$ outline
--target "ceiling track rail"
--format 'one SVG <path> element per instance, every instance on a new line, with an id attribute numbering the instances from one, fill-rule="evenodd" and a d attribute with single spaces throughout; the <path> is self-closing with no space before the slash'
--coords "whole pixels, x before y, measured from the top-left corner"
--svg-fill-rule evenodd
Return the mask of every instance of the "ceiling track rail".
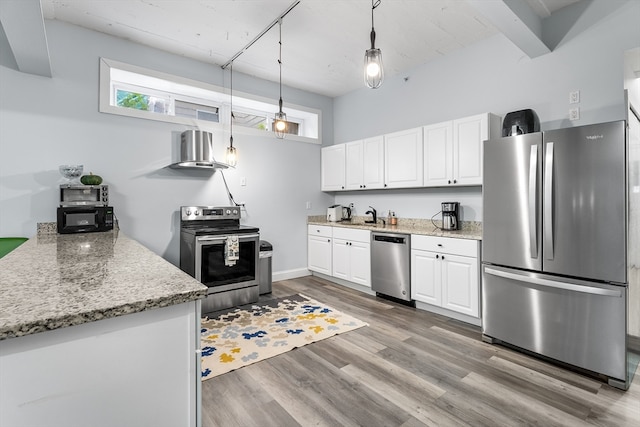
<path id="1" fill-rule="evenodd" d="M 247 50 L 265 34 L 274 26 L 279 22 L 294 8 L 302 1 L 300 0 L 296 0 L 283 12 L 245 46 L 228 60 L 225 64 L 220 67 L 225 70 L 236 59 L 243 53 Z"/>

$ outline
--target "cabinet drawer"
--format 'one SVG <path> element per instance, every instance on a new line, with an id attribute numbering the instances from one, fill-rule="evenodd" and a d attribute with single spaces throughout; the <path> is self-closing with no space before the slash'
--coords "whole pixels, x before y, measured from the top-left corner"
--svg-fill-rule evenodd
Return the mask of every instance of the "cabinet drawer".
<path id="1" fill-rule="evenodd" d="M 442 253 L 473 257 L 478 257 L 478 241 L 469 239 L 462 239 L 434 236 L 416 235 L 412 235 L 411 240 L 411 248 L 414 249 Z"/>
<path id="2" fill-rule="evenodd" d="M 333 227 L 329 226 L 315 225 L 308 225 L 308 235 L 312 235 L 326 237 L 332 237 L 332 231 Z"/>
<path id="3" fill-rule="evenodd" d="M 333 239 L 341 239 L 351 241 L 355 241 L 365 243 L 370 243 L 370 231 L 366 230 L 354 229 L 350 228 L 334 227 L 333 230 Z"/>

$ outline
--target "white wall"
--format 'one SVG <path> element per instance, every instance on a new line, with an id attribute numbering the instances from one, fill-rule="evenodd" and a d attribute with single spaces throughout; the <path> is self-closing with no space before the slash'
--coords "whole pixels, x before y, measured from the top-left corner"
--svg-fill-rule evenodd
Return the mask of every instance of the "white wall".
<path id="1" fill-rule="evenodd" d="M 334 134 L 335 144 L 485 112 L 492 112 L 503 117 L 508 112 L 529 108 L 537 112 L 543 130 L 625 119 L 623 84 L 624 51 L 640 45 L 640 1 L 587 1 L 554 17 L 545 27 L 558 45 L 551 53 L 532 59 L 528 58 L 504 36 L 498 35 L 392 78 L 387 78 L 378 90 L 361 89 L 334 99 Z M 342 204 L 354 202 L 360 214 L 370 205 L 383 212 L 394 208 L 399 216 L 429 217 L 440 210 L 440 201 L 461 201 L 465 220 L 482 220 L 481 187 L 472 187 L 465 189 L 429 189 L 402 191 L 336 193 L 336 202 Z M 580 90 L 580 120 L 573 122 L 568 121 L 569 91 Z"/>
<path id="2" fill-rule="evenodd" d="M 220 172 L 178 171 L 165 167 L 177 160 L 180 133 L 187 127 L 172 124 L 98 113 L 98 77 L 99 57 L 104 57 L 221 86 L 228 87 L 228 75 L 217 66 L 202 63 L 56 21 L 45 21 L 53 72 L 53 79 L 18 72 L 7 51 L 6 39 L 0 34 L 0 86 L 0 236 L 34 236 L 37 222 L 54 222 L 58 202 L 59 164 L 84 164 L 85 170 L 101 175 L 110 186 L 111 200 L 123 231 L 177 266 L 179 260 L 179 235 L 178 210 L 181 205 L 224 205 L 229 204 Z M 333 197 L 320 192 L 319 145 L 265 137 L 248 137 L 239 134 L 233 136 L 240 158 L 237 169 L 224 172 L 235 201 L 246 203 L 247 211 L 243 223 L 261 227 L 261 237 L 274 245 L 273 270 L 279 272 L 306 267 L 306 215 L 323 212 Z M 284 87 L 283 92 L 284 101 L 322 110 L 324 120 L 322 134 L 332 143 L 332 99 Z M 277 103 L 278 85 L 234 72 L 234 90 L 272 98 Z M 220 159 L 229 138 L 221 132 L 214 134 L 214 150 Z M 240 187 L 240 177 L 246 177 L 247 187 Z M 305 201 L 310 201 L 314 209 L 306 210 Z"/>

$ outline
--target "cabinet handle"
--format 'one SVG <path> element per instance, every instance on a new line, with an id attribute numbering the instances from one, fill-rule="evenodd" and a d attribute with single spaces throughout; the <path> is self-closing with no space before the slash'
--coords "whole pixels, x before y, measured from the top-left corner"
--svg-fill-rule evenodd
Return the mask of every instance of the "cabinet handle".
<path id="1" fill-rule="evenodd" d="M 344 189 L 344 186 L 342 186 L 341 189 Z"/>
<path id="2" fill-rule="evenodd" d="M 331 240 L 329 239 L 326 241 L 331 242 Z"/>
<path id="3" fill-rule="evenodd" d="M 363 186 L 361 185 L 359 185 L 359 188 L 363 188 Z"/>
<path id="4" fill-rule="evenodd" d="M 363 185 L 362 188 L 366 188 L 366 185 Z"/>
<path id="5" fill-rule="evenodd" d="M 385 182 L 384 187 L 387 187 L 387 184 Z"/>
<path id="6" fill-rule="evenodd" d="M 442 260 L 446 259 L 445 258 L 444 254 L 442 257 Z"/>
<path id="7" fill-rule="evenodd" d="M 453 183 L 454 182 L 455 185 L 457 182 L 458 181 L 454 179 Z"/>
<path id="8" fill-rule="evenodd" d="M 444 245 L 440 244 L 437 244 L 438 247 L 442 247 Z"/>
<path id="9" fill-rule="evenodd" d="M 436 255 L 436 259 L 439 259 L 439 255 Z"/>
<path id="10" fill-rule="evenodd" d="M 451 184 L 451 180 L 448 180 L 448 184 Z"/>

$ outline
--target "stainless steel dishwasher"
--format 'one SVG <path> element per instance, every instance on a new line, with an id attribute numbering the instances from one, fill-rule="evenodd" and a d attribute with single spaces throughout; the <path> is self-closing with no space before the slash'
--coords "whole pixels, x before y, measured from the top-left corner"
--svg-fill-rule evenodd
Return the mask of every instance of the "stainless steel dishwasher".
<path id="1" fill-rule="evenodd" d="M 410 276 L 410 235 L 406 234 L 382 232 L 374 231 L 371 235 L 371 279 L 372 289 L 377 293 L 399 299 L 405 301 L 411 301 Z"/>

